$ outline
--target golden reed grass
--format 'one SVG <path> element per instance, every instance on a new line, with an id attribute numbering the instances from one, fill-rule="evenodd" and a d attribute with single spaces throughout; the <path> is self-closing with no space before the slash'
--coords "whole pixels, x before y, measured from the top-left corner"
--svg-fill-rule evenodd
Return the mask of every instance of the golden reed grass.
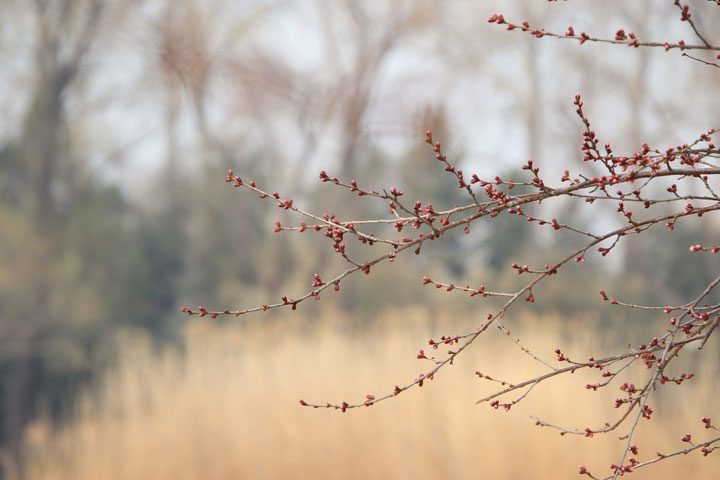
<path id="1" fill-rule="evenodd" d="M 284 478 L 337 479 L 538 479 L 577 478 L 578 465 L 584 464 L 597 474 L 607 475 L 624 446 L 617 433 L 590 438 L 560 435 L 551 429 L 536 427 L 528 415 L 536 414 L 549 421 L 579 428 L 612 420 L 618 412 L 612 409 L 613 399 L 621 393 L 616 387 L 595 393 L 584 389 L 584 384 L 599 377 L 598 373 L 569 375 L 540 387 L 509 412 L 474 403 L 495 386 L 474 376 L 475 370 L 513 382 L 543 370 L 498 331 L 481 339 L 460 360 L 422 388 L 405 392 L 391 401 L 345 413 L 301 407 L 297 401 L 357 401 L 369 393 L 381 394 L 429 369 L 427 362 L 414 359 L 419 348 L 426 348 L 426 338 L 471 330 L 469 321 L 458 316 L 430 320 L 428 313 L 403 311 L 384 315 L 359 332 L 347 329 L 347 320 L 333 314 L 315 320 L 295 316 L 242 326 L 220 326 L 201 319 L 187 328 L 185 351 L 155 354 L 142 336 L 129 336 L 122 341 L 122 363 L 78 403 L 75 421 L 56 431 L 45 420 L 32 423 L 27 434 L 28 479 L 280 479 Z M 641 420 L 639 460 L 687 446 L 679 438 L 688 431 L 698 440 L 705 434 L 699 418 L 717 405 L 719 389 L 703 375 L 717 378 L 716 355 L 709 352 L 695 382 L 669 387 L 652 421 Z M 553 318 L 528 318 L 512 329 L 527 346 L 551 360 L 558 345 L 571 359 L 606 353 L 602 340 Z M 633 473 L 633 478 L 670 478 L 720 479 L 720 464 L 717 452 L 706 458 L 695 452 Z"/>

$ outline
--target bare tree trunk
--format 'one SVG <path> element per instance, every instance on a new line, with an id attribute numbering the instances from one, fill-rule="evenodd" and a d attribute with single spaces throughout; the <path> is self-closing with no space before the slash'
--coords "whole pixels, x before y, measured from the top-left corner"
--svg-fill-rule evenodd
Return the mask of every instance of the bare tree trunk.
<path id="1" fill-rule="evenodd" d="M 32 218 L 33 227 L 29 244 L 33 247 L 24 275 L 32 302 L 28 309 L 15 308 L 12 329 L 19 339 L 11 373 L 5 382 L 4 429 L 4 439 L 7 444 L 13 468 L 22 479 L 23 474 L 21 453 L 23 430 L 32 412 L 32 393 L 35 387 L 38 341 L 47 323 L 51 280 L 44 272 L 46 266 L 51 264 L 53 258 L 55 226 L 55 206 L 52 193 L 53 181 L 57 172 L 59 146 L 58 141 L 62 115 L 61 97 L 71 75 L 63 69 L 51 64 L 49 72 L 47 64 L 42 66 L 42 74 L 37 83 L 35 95 L 26 119 L 23 157 L 30 170 L 30 195 L 28 205 Z"/>
<path id="2" fill-rule="evenodd" d="M 49 325 L 52 281 L 49 267 L 56 258 L 56 208 L 53 189 L 59 173 L 61 144 L 64 126 L 64 98 L 93 39 L 98 18 L 102 10 L 102 2 L 94 1 L 87 5 L 83 28 L 75 41 L 71 41 L 70 49 L 63 52 L 65 23 L 86 4 L 70 0 L 57 11 L 45 2 L 35 2 L 38 38 L 35 75 L 37 82 L 24 122 L 22 140 L 24 163 L 28 166 L 29 188 L 24 206 L 31 216 L 33 226 L 28 241 L 28 259 L 22 280 L 26 282 L 30 306 L 13 305 L 10 323 L 17 342 L 10 375 L 4 380 L 4 440 L 8 447 L 10 466 L 6 469 L 20 478 L 24 477 L 22 455 L 23 430 L 34 409 L 32 400 L 37 381 L 39 350 L 39 341 Z"/>

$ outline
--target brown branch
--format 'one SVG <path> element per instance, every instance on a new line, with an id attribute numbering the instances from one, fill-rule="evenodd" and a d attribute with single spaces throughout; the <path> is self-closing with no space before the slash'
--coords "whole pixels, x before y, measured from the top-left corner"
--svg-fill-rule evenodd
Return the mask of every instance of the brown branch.
<path id="1" fill-rule="evenodd" d="M 717 63 L 709 62 L 704 60 L 693 56 L 686 53 L 684 53 L 681 55 L 709 66 L 714 66 L 712 67 L 720 68 L 720 65 L 716 64 Z"/>
<path id="2" fill-rule="evenodd" d="M 691 14 L 689 12 L 689 7 L 686 5 L 684 6 L 680 4 L 679 0 L 675 0 L 674 3 L 681 11 L 682 13 L 681 19 L 688 22 L 696 35 L 703 43 L 707 48 L 712 48 L 711 44 L 707 41 L 699 31 L 694 22 L 691 18 Z"/>
<path id="3" fill-rule="evenodd" d="M 538 38 L 547 37 L 551 37 L 561 39 L 570 39 L 577 40 L 579 44 L 590 42 L 620 45 L 626 45 L 632 47 L 662 47 L 667 51 L 672 49 L 689 50 L 707 50 L 720 51 L 720 46 L 705 44 L 700 45 L 680 43 L 675 43 L 651 41 L 639 41 L 632 35 L 628 38 L 622 32 L 622 35 L 617 35 L 615 39 L 592 37 L 583 32 L 577 35 L 571 30 L 564 34 L 559 34 L 532 27 L 526 21 L 522 24 L 516 24 L 508 22 L 504 19 L 503 15 L 498 14 L 494 14 L 486 20 L 490 23 L 495 23 L 499 25 L 506 25 L 506 30 L 517 30 L 528 33 Z"/>

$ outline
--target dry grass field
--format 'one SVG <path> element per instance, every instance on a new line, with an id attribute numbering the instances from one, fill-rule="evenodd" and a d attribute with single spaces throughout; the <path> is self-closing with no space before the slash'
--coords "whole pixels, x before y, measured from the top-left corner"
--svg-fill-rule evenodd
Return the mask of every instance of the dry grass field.
<path id="1" fill-rule="evenodd" d="M 284 478 L 335 479 L 540 479 L 577 478 L 578 465 L 584 464 L 597 474 L 607 475 L 623 446 L 618 433 L 592 438 L 561 436 L 550 429 L 535 427 L 530 414 L 573 427 L 595 425 L 614 418 L 613 400 L 621 392 L 617 389 L 594 393 L 582 388 L 590 378 L 578 374 L 546 384 L 509 412 L 474 403 L 494 386 L 472 375 L 476 370 L 513 381 L 541 370 L 498 331 L 484 337 L 453 366 L 420 389 L 406 392 L 391 401 L 345 413 L 300 407 L 298 400 L 319 401 L 359 400 L 369 393 L 382 394 L 428 369 L 428 364 L 414 358 L 429 337 L 472 330 L 468 319 L 449 316 L 430 321 L 422 311 L 385 314 L 359 333 L 348 329 L 339 314 L 317 319 L 294 316 L 264 323 L 255 319 L 246 326 L 219 326 L 201 319 L 187 328 L 185 353 L 153 354 L 146 339 L 128 334 L 122 341 L 123 362 L 77 404 L 77 419 L 59 431 L 38 420 L 27 430 L 28 479 L 280 479 Z M 680 437 L 690 431 L 697 440 L 704 437 L 700 416 L 717 413 L 719 387 L 701 379 L 707 374 L 717 378 L 716 353 L 706 352 L 705 367 L 696 369 L 699 381 L 669 388 L 652 421 L 643 420 L 638 441 L 641 460 L 683 447 Z M 609 346 L 574 326 L 552 318 L 527 318 L 509 327 L 529 346 L 554 362 L 553 350 L 560 345 L 571 358 L 603 353 Z M 720 454 L 704 458 L 696 452 L 631 474 L 634 479 L 720 479 Z"/>

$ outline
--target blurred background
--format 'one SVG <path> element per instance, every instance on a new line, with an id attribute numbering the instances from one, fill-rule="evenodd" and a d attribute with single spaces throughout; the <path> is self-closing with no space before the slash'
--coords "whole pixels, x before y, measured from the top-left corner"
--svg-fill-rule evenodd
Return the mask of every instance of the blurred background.
<path id="1" fill-rule="evenodd" d="M 527 412 L 500 413 L 474 403 L 487 387 L 471 375 L 475 370 L 518 378 L 533 371 L 501 336 L 491 336 L 436 383 L 370 409 L 342 415 L 299 408 L 298 399 L 335 402 L 390 390 L 428 367 L 413 358 L 430 337 L 472 331 L 494 303 L 422 288 L 421 276 L 500 291 L 518 285 L 511 262 L 547 264 L 579 241 L 576 237 L 552 235 L 510 217 L 474 226 L 470 235 L 451 235 L 422 249 L 423 255 L 378 267 L 369 278 L 350 278 L 339 292 L 290 312 L 235 319 L 187 319 L 178 308 L 241 309 L 307 293 L 315 272 L 328 279 L 341 268 L 320 235 L 271 232 L 276 221 L 299 224 L 272 205 L 223 183 L 228 168 L 308 210 L 354 219 L 382 216 L 388 207 L 318 182 L 318 170 L 373 190 L 397 186 L 411 198 L 443 208 L 464 202 L 452 178 L 441 171 L 423 137 L 430 128 L 453 164 L 483 177 L 524 179 L 519 167 L 530 158 L 556 183 L 564 170 L 594 174 L 581 160 L 581 125 L 571 102 L 581 92 L 593 129 L 618 152 L 633 154 L 644 140 L 657 149 L 684 143 L 719 124 L 718 70 L 661 49 L 634 49 L 533 37 L 485 22 L 493 12 L 562 34 L 569 26 L 608 39 L 621 27 L 643 40 L 698 42 L 672 2 L 443 0 L 3 0 L 0 4 L 0 320 L 0 456 L 3 478 L 423 478 L 554 478 L 572 475 L 583 462 L 603 473 L 623 448 L 617 438 L 567 439 L 533 426 L 527 414 L 538 413 L 579 426 L 606 421 L 615 392 L 586 396 L 581 379 L 541 392 Z M 705 217 L 669 232 L 655 231 L 629 241 L 604 261 L 589 257 L 537 291 L 532 313 L 519 308 L 507 324 L 552 360 L 555 347 L 585 355 L 649 339 L 665 319 L 607 308 L 597 293 L 602 287 L 643 304 L 679 304 L 696 295 L 719 270 L 716 258 L 688 253 L 688 244 L 717 244 L 717 219 Z M 649 423 L 647 455 L 680 447 L 678 439 L 709 410 L 718 388 L 700 383 L 679 387 L 692 402 L 667 394 L 665 420 Z M 592 229 L 618 221 L 600 206 L 557 202 L 542 206 L 540 213 Z M 693 455 L 675 469 L 648 470 L 657 478 L 683 470 L 696 478 L 718 478 L 718 461 Z M 720 8 L 710 2 L 689 2 L 698 27 L 712 37 L 720 20 Z M 719 359 L 716 352 L 683 360 L 698 372 Z M 378 252 L 353 246 L 361 259 Z"/>

